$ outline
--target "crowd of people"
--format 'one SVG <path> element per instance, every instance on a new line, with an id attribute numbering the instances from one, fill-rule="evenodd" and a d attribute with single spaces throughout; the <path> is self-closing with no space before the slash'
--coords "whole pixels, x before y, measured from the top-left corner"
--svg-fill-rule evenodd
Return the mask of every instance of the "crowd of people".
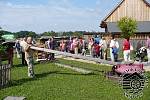
<path id="1" fill-rule="evenodd" d="M 108 60 L 108 52 L 110 53 L 110 57 L 111 61 L 116 62 L 118 61 L 118 56 L 120 51 L 123 50 L 123 57 L 125 62 L 131 61 L 131 59 L 130 55 L 134 48 L 133 47 L 130 42 L 130 39 L 128 38 L 124 39 L 123 43 L 121 45 L 113 35 L 110 40 L 107 39 L 103 37 L 97 37 L 97 36 L 94 38 L 92 37 L 87 40 L 83 39 L 85 38 L 69 37 L 71 38 L 67 40 L 63 39 L 58 42 L 58 41 L 56 42 L 52 37 L 47 40 L 49 41 L 44 41 L 46 42 L 42 44 L 45 46 L 40 46 L 38 47 L 48 48 L 46 49 L 56 50 L 56 48 L 63 52 L 68 52 L 74 54 L 80 54 L 84 56 L 86 56 L 88 55 L 92 57 Z M 28 66 L 28 76 L 30 77 L 34 77 L 33 62 L 33 52 L 35 52 L 31 49 L 29 48 L 32 46 L 38 46 L 36 42 L 33 41 L 32 37 L 27 37 L 29 38 L 24 38 L 20 40 L 17 40 L 15 45 L 17 56 L 18 58 L 22 58 L 22 64 Z M 148 62 L 150 62 L 150 36 L 149 36 L 146 42 L 145 47 L 147 51 Z M 47 58 L 51 60 L 55 60 L 54 53 L 47 53 Z M 56 47 L 56 44 L 58 44 L 58 47 Z M 123 49 L 118 49 L 121 48 Z M 140 46 L 139 48 L 141 48 Z"/>
<path id="2" fill-rule="evenodd" d="M 117 61 L 118 57 L 119 48 L 119 44 L 117 40 L 113 36 L 110 42 L 106 41 L 106 38 L 102 37 L 101 38 L 96 36 L 95 38 L 92 37 L 87 40 L 86 40 L 82 38 L 70 38 L 70 40 L 69 41 L 61 40 L 60 45 L 60 51 L 73 53 L 76 54 L 80 54 L 86 56 L 86 55 L 90 55 L 92 57 L 103 59 L 107 60 L 107 55 L 109 54 L 107 54 L 109 47 L 110 49 L 110 56 L 112 61 Z"/>
<path id="3" fill-rule="evenodd" d="M 131 61 L 131 57 L 130 56 L 133 50 L 137 52 L 140 50 L 142 51 L 139 51 L 146 55 L 148 59 L 148 62 L 150 62 L 150 35 L 148 38 L 145 44 L 146 45 L 141 45 L 139 40 L 136 48 L 135 47 L 134 49 L 131 43 L 129 38 L 124 39 L 122 43 L 118 42 L 118 41 L 113 34 L 112 36 L 109 40 L 104 37 L 97 37 L 97 36 L 94 38 L 92 37 L 87 40 L 86 40 L 82 38 L 70 38 L 70 40 L 61 40 L 60 44 L 60 48 L 59 50 L 63 52 L 69 52 L 71 53 L 85 55 L 83 56 L 90 55 L 92 57 L 108 60 L 108 53 L 110 53 L 110 57 L 111 61 L 116 62 L 118 61 L 118 56 L 121 51 L 123 51 L 123 58 L 125 62 L 127 62 Z M 141 49 L 142 47 L 145 48 L 146 52 L 143 49 L 143 51 Z M 142 53 L 139 55 L 142 56 Z"/>

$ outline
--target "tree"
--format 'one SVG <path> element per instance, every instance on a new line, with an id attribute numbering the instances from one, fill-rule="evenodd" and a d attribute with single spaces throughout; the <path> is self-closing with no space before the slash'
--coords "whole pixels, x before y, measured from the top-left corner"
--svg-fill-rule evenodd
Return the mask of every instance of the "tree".
<path id="1" fill-rule="evenodd" d="M 134 35 L 137 30 L 137 21 L 131 18 L 127 17 L 124 17 L 119 20 L 121 21 L 118 21 L 118 26 L 121 31 L 122 31 L 121 36 L 124 38 L 129 38 Z"/>
<path id="2" fill-rule="evenodd" d="M 28 34 L 28 36 L 33 37 L 33 38 L 37 37 L 37 34 L 34 32 L 30 31 Z"/>
<path id="3" fill-rule="evenodd" d="M 58 36 L 58 33 L 57 33 L 53 31 L 47 31 L 49 32 L 45 32 L 40 35 L 44 36 Z"/>
<path id="4" fill-rule="evenodd" d="M 73 36 L 78 37 L 82 37 L 82 34 L 78 32 L 74 32 L 73 35 Z"/>
<path id="5" fill-rule="evenodd" d="M 35 37 L 33 38 L 37 37 L 37 34 L 35 32 L 29 31 L 22 31 L 14 33 L 16 38 L 22 38 L 30 36 L 31 37 Z"/>

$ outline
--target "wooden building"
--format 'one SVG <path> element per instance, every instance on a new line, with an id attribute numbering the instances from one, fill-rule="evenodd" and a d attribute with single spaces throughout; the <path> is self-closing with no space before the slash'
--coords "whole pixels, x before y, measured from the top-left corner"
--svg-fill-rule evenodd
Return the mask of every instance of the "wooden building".
<path id="1" fill-rule="evenodd" d="M 118 21 L 123 17 L 130 17 L 136 20 L 137 20 L 138 28 L 135 36 L 131 38 L 146 39 L 149 34 L 150 36 L 150 3 L 149 5 L 148 1 L 144 0 L 122 0 L 106 17 L 102 20 L 100 26 L 101 28 L 105 28 L 105 32 L 109 34 L 105 34 L 105 36 L 107 36 L 111 34 L 115 34 L 119 36 L 121 33 L 121 32 L 117 25 L 117 21 Z"/>

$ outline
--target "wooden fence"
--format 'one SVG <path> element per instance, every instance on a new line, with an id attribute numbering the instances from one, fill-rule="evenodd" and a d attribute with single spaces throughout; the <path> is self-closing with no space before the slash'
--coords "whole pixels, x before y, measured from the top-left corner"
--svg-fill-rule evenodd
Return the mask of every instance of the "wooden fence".
<path id="1" fill-rule="evenodd" d="M 0 88 L 2 88 L 7 85 L 11 78 L 11 66 L 7 64 L 8 65 L 0 65 Z"/>

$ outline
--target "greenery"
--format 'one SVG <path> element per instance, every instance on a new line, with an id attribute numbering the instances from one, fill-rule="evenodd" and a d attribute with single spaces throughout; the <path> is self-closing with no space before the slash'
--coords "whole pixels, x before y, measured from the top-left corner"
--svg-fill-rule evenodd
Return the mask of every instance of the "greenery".
<path id="1" fill-rule="evenodd" d="M 53 31 L 47 31 L 49 32 L 45 32 L 40 35 L 44 36 L 58 36 L 58 33 L 57 33 Z"/>
<path id="2" fill-rule="evenodd" d="M 14 63 L 15 63 L 13 68 L 12 69 L 12 81 L 9 85 L 9 86 L 4 89 L 0 89 L 0 99 L 2 99 L 7 96 L 24 96 L 29 100 L 129 100 L 123 95 L 123 90 L 116 82 L 109 80 L 105 77 L 104 76 L 104 72 L 106 71 L 110 71 L 111 67 L 98 64 L 89 64 L 80 62 L 61 59 L 58 60 L 57 63 L 61 63 L 70 65 L 72 66 L 84 68 L 92 70 L 94 72 L 93 74 L 89 74 L 87 75 L 72 71 L 73 70 L 62 68 L 57 66 L 53 63 L 44 63 L 40 64 L 36 63 L 35 68 L 36 78 L 32 79 L 27 77 L 27 67 L 19 65 L 21 61 L 15 58 Z M 150 91 L 150 87 L 144 89 L 144 96 L 138 99 L 132 99 L 135 100 L 148 100 L 150 99 L 149 95 Z M 150 77 L 150 73 L 147 73 L 148 77 Z"/>
<path id="3" fill-rule="evenodd" d="M 28 36 L 36 38 L 37 36 L 38 35 L 34 32 L 30 31 L 19 31 L 21 32 L 12 33 L 15 34 L 16 39 L 17 38 L 21 38 L 28 37 Z"/>
<path id="4" fill-rule="evenodd" d="M 2 46 L 4 45 L 0 44 L 0 54 L 2 54 L 5 50 L 6 52 L 7 46 Z"/>
<path id="5" fill-rule="evenodd" d="M 122 32 L 121 34 L 123 38 L 129 38 L 134 35 L 134 34 L 137 30 L 137 21 L 131 18 L 126 17 L 122 17 L 124 18 L 120 19 L 120 21 L 118 21 L 118 26 Z"/>
<path id="6" fill-rule="evenodd" d="M 84 33 L 88 34 L 86 33 L 90 34 L 92 33 L 95 34 L 100 34 L 97 32 L 93 32 L 79 31 L 71 32 L 73 31 L 64 32 L 60 32 L 50 31 L 44 32 L 40 34 L 38 34 L 32 31 L 26 31 L 12 32 L 7 31 L 3 30 L 2 29 L 0 26 L 0 40 L 2 35 L 12 34 L 16 37 L 14 38 L 22 38 L 30 36 L 36 38 L 38 38 L 42 36 L 52 36 L 56 37 L 63 36 L 69 36 L 82 37 Z"/>
<path id="7" fill-rule="evenodd" d="M 1 36 L 4 35 L 8 34 L 12 34 L 16 37 L 14 38 L 22 38 L 30 36 L 36 38 L 43 36 L 52 36 L 56 37 L 63 36 L 74 36 L 79 37 L 83 36 L 84 33 L 89 33 L 91 32 L 79 31 L 71 32 L 73 31 L 65 32 L 57 32 L 53 31 L 43 32 L 42 34 L 38 34 L 32 31 L 26 31 L 12 32 L 7 31 L 3 30 L 0 28 L 0 38 L 1 40 Z"/>
<path id="8" fill-rule="evenodd" d="M 62 32 L 62 33 L 51 31 L 47 31 L 49 32 L 45 32 L 40 35 L 43 36 L 57 36 L 55 37 L 60 36 L 74 36 L 79 37 L 83 36 L 83 33 L 85 33 L 81 31 L 71 32 L 72 31 L 68 32 Z"/>

